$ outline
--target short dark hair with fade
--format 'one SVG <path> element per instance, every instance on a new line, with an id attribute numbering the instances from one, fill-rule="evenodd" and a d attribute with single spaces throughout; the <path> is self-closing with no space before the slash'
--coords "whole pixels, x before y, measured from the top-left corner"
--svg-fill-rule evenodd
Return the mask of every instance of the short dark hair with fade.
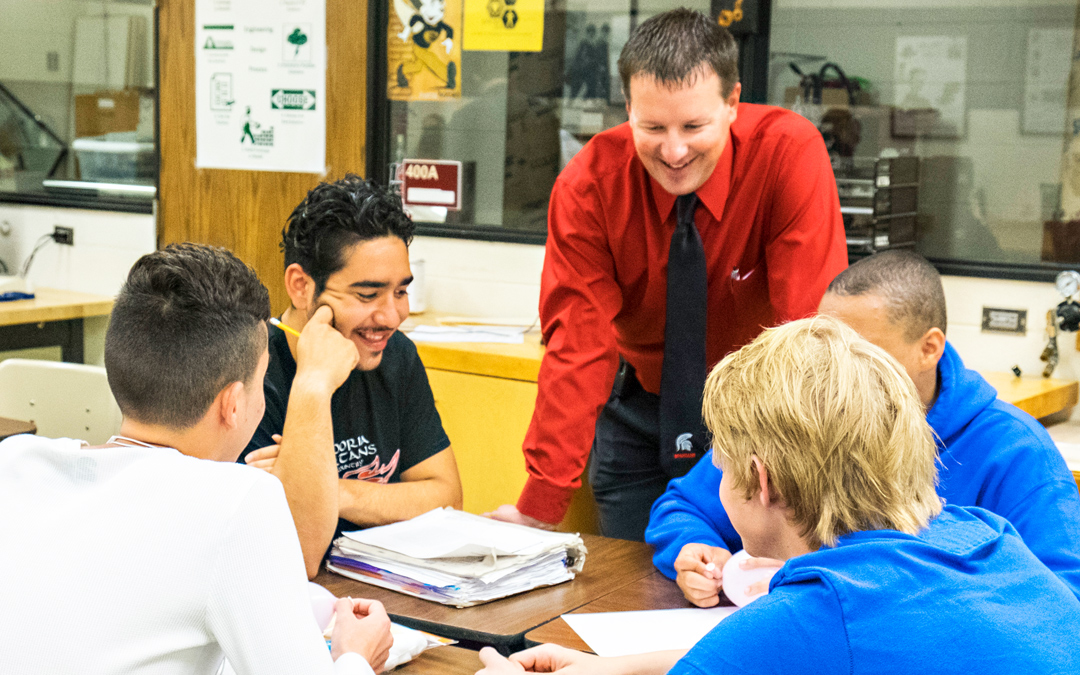
<path id="1" fill-rule="evenodd" d="M 946 333 L 947 323 L 946 302 L 939 273 L 925 258 L 913 252 L 904 250 L 891 250 L 878 253 L 860 260 L 836 276 L 825 292 L 843 296 L 859 296 L 869 294 L 879 297 L 885 302 L 889 320 L 903 327 L 905 339 L 911 343 L 935 327 Z"/>
<path id="2" fill-rule="evenodd" d="M 115 302 L 106 336 L 104 357 L 110 388 L 124 416 L 142 423 L 186 430 L 201 420 L 221 390 L 235 381 L 249 383 L 267 346 L 266 320 L 270 317 L 269 295 L 255 272 L 226 249 L 190 243 L 174 244 L 142 257 L 134 264 Z"/>
<path id="3" fill-rule="evenodd" d="M 296 263 L 314 280 L 316 297 L 323 292 L 328 278 L 347 264 L 346 251 L 357 243 L 387 236 L 397 236 L 408 246 L 412 240 L 415 226 L 404 210 L 399 196 L 391 190 L 349 173 L 343 179 L 329 183 L 321 183 L 309 192 L 303 201 L 294 209 L 282 231 L 282 247 L 286 266 Z"/>
<path id="4" fill-rule="evenodd" d="M 618 67 L 625 98 L 630 101 L 630 79 L 637 74 L 651 75 L 660 82 L 670 86 L 692 84 L 702 66 L 711 68 L 721 80 L 721 93 L 724 98 L 728 97 L 739 80 L 738 59 L 738 46 L 731 34 L 714 20 L 703 13 L 685 8 L 679 8 L 649 18 L 636 29 L 622 49 L 618 62 Z"/>

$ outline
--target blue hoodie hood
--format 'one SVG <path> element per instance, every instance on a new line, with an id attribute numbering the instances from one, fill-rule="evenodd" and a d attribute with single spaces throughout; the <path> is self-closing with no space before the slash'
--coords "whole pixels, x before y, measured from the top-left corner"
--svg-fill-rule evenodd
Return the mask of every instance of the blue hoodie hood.
<path id="1" fill-rule="evenodd" d="M 994 403 L 997 397 L 997 392 L 980 374 L 965 367 L 960 357 L 950 343 L 946 342 L 944 353 L 937 366 L 939 381 L 939 394 L 927 415 L 927 421 L 938 436 L 937 442 L 940 450 L 951 445 L 965 429 L 971 421 Z"/>

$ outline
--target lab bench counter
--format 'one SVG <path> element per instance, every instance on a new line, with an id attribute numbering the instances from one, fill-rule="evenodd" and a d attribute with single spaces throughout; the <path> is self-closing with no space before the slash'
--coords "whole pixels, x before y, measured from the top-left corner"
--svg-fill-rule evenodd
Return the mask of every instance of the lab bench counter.
<path id="1" fill-rule="evenodd" d="M 37 288 L 35 292 L 35 298 L 27 300 L 18 300 L 0 303 L 0 326 L 5 326 L 80 319 L 110 314 L 113 304 L 113 298 L 109 297 L 79 292 L 44 288 Z"/>
<path id="2" fill-rule="evenodd" d="M 62 361 L 80 363 L 84 362 L 84 319 L 97 316 L 107 316 L 111 311 L 114 301 L 111 297 L 72 291 L 44 288 L 37 288 L 33 299 L 0 302 L 0 351 L 39 347 L 60 346 Z"/>
<path id="3" fill-rule="evenodd" d="M 1026 376 L 1018 377 L 1010 373 L 986 372 L 981 374 L 998 391 L 998 398 L 1012 404 L 1036 418 L 1040 419 L 1072 408 L 1078 403 L 1078 381 Z"/>

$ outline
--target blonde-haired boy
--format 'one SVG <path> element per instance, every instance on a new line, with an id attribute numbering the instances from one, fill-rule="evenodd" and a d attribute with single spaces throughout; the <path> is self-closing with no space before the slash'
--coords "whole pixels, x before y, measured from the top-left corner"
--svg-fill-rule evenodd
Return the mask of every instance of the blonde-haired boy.
<path id="1" fill-rule="evenodd" d="M 786 561 L 771 583 L 771 592 L 724 620 L 692 649 L 605 660 L 547 644 L 504 659 L 489 649 L 481 653 L 486 675 L 517 672 L 659 673 L 687 674 L 722 673 L 951 673 L 1080 672 L 1080 656 L 1071 648 L 1080 630 L 1080 603 L 1063 582 L 1033 556 L 1009 522 L 983 509 L 943 506 L 934 489 L 936 450 L 916 389 L 897 361 L 832 317 L 819 316 L 770 329 L 745 348 L 726 357 L 710 374 L 704 392 L 704 415 L 723 474 L 718 495 L 749 553 Z"/>

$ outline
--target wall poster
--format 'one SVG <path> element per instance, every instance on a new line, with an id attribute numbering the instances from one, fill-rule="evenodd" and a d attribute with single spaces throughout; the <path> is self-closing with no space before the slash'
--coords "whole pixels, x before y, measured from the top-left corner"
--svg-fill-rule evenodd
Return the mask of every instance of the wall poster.
<path id="1" fill-rule="evenodd" d="M 1072 64 L 1071 55 L 1074 36 L 1074 28 L 1033 28 L 1028 31 L 1027 66 L 1025 76 L 1025 84 L 1022 131 L 1028 133 L 1063 134 L 1065 129 L 1067 88 Z"/>
<path id="2" fill-rule="evenodd" d="M 326 126 L 325 122 L 326 40 L 325 0 L 195 0 L 196 37 L 196 167 L 206 168 L 325 173 Z"/>
<path id="3" fill-rule="evenodd" d="M 893 122 L 893 134 L 898 137 L 924 137 L 955 138 L 963 135 L 966 121 L 966 94 L 967 36 L 903 36 L 896 38 L 894 84 L 896 111 Z"/>
<path id="4" fill-rule="evenodd" d="M 439 100 L 460 97 L 462 18 L 461 0 L 451 0 L 450 4 L 443 0 L 387 0 L 393 3 L 394 11 L 390 13 L 388 24 L 388 72 L 387 95 L 390 100 L 409 101 Z"/>
<path id="5" fill-rule="evenodd" d="M 473 51 L 542 51 L 544 24 L 544 0 L 464 0 L 465 25 L 463 49 Z"/>

